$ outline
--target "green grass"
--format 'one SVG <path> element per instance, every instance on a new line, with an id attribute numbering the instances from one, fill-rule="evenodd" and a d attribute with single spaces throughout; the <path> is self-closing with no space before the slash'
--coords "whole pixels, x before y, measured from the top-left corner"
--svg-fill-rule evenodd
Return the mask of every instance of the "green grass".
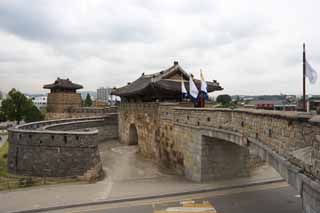
<path id="1" fill-rule="evenodd" d="M 8 189 L 10 186 L 10 182 L 8 186 L 8 181 L 14 180 L 16 183 L 14 183 L 14 187 L 11 183 L 12 187 L 17 188 L 17 183 L 17 179 L 12 179 L 8 177 L 7 162 L 7 156 L 9 147 L 9 143 L 7 142 L 5 142 L 0 149 L 0 190 Z"/>
<path id="2" fill-rule="evenodd" d="M 0 149 L 0 177 L 6 177 L 8 176 L 7 165 L 7 156 L 9 147 L 9 143 L 7 142 L 6 141 Z"/>

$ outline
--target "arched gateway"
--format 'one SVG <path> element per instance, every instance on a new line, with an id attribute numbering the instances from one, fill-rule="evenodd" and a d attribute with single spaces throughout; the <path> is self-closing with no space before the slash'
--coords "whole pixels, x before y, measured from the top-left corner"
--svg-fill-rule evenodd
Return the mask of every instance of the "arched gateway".
<path id="1" fill-rule="evenodd" d="M 184 83 L 188 91 L 189 76 L 176 61 L 173 66 L 168 69 L 149 75 L 143 74 L 136 80 L 123 87 L 115 89 L 112 93 L 121 97 L 122 102 L 119 106 L 119 138 L 121 142 L 128 144 L 137 144 L 138 135 L 135 127 L 139 125 L 139 148 L 144 156 L 154 157 L 158 161 L 165 160 L 172 168 L 183 172 L 188 179 L 196 181 L 202 181 L 233 176 L 237 174 L 246 174 L 249 154 L 254 154 L 274 167 L 289 184 L 296 188 L 301 195 L 305 212 L 318 212 L 314 209 L 319 209 L 316 203 L 320 196 L 320 116 L 296 112 L 288 112 L 242 109 L 194 108 L 189 106 L 189 102 L 181 102 L 181 87 Z M 207 91 L 211 92 L 223 89 L 217 81 L 207 82 Z M 201 90 L 201 80 L 194 79 L 197 88 Z M 158 154 L 160 149 L 164 150 L 165 155 Z M 136 124 L 133 126 L 128 128 L 128 124 Z M 159 134 L 155 133 L 159 128 Z"/>
<path id="2" fill-rule="evenodd" d="M 137 129 L 135 125 L 136 124 L 131 124 L 129 128 L 129 145 L 138 145 L 138 136 Z"/>

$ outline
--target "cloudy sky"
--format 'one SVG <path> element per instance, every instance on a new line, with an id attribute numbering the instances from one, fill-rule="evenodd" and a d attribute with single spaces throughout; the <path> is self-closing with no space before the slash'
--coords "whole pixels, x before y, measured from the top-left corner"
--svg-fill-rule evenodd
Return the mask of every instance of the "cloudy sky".
<path id="1" fill-rule="evenodd" d="M 302 43 L 306 42 L 308 59 L 315 69 L 320 70 L 320 39 L 319 14 L 320 0 L 267 0 L 263 1 L 241 0 L 133 0 L 56 0 L 52 1 L 42 0 L 0 0 L 0 90 L 9 91 L 13 86 L 24 92 L 46 92 L 41 85 L 52 82 L 58 77 L 67 77 L 76 82 L 84 85 L 84 90 L 93 90 L 101 86 L 120 86 L 136 79 L 142 72 L 149 73 L 156 72 L 171 66 L 175 59 L 187 71 L 198 77 L 201 68 L 207 80 L 217 79 L 225 89 L 223 93 L 236 94 L 276 94 L 283 93 L 300 94 L 302 89 Z M 320 94 L 320 80 L 314 85 L 308 84 L 308 92 Z"/>

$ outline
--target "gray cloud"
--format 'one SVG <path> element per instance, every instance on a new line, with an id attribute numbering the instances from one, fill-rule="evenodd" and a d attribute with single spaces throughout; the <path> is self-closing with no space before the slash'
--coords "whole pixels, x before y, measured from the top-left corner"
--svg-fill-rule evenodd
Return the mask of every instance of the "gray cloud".
<path id="1" fill-rule="evenodd" d="M 119 86 L 135 79 L 143 72 L 148 73 L 155 72 L 169 67 L 174 60 L 178 60 L 182 67 L 198 76 L 200 68 L 204 70 L 204 75 L 208 80 L 217 79 L 225 89 L 224 93 L 258 94 L 263 93 L 292 93 L 297 94 L 301 92 L 301 42 L 307 42 L 308 58 L 316 70 L 320 65 L 320 43 L 318 39 L 320 32 L 316 27 L 319 16 L 316 9 L 320 4 L 315 0 L 305 4 L 297 0 L 283 1 L 270 0 L 255 2 L 248 0 L 239 1 L 205 0 L 200 1 L 186 0 L 147 0 L 126 0 L 117 2 L 102 0 L 57 0 L 53 1 L 33 0 L 28 1 L 16 0 L 1 0 L 0 5 L 0 41 L 2 45 L 0 52 L 0 89 L 7 91 L 14 86 L 26 92 L 42 92 L 42 84 L 51 82 L 57 77 L 67 77 L 84 85 L 86 89 L 93 90 L 101 86 Z M 308 86 L 308 92 L 320 93 L 320 86 Z"/>
<path id="2" fill-rule="evenodd" d="M 151 42 L 155 40 L 157 36 L 155 32 L 155 28 L 151 22 L 148 12 L 142 9 L 132 7 L 128 7 L 123 4 L 118 4 L 116 10 L 111 3 L 98 5 L 96 7 L 87 9 L 81 7 L 86 7 L 85 1 L 71 1 L 68 3 L 59 0 L 52 4 L 48 2 L 39 0 L 32 1 L 6 1 L 0 4 L 0 25 L 2 30 L 9 32 L 26 39 L 44 42 L 61 42 L 64 46 L 66 42 L 79 42 L 88 41 L 95 42 L 101 40 L 113 42 Z M 74 6 L 82 2 L 83 6 L 72 8 L 73 4 Z"/>
<path id="3" fill-rule="evenodd" d="M 58 32 L 53 21 L 47 15 L 41 6 L 41 5 L 36 4 L 40 1 L 36 1 L 33 5 L 31 1 L 19 1 L 13 2 L 5 1 L 0 4 L 0 25 L 3 30 L 7 31 L 28 39 L 39 40 L 46 40 L 54 38 L 58 36 Z"/>

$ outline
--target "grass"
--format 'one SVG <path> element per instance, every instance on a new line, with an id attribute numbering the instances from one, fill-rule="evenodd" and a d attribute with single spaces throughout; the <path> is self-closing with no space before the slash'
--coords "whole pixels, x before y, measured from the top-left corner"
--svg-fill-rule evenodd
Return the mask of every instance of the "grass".
<path id="1" fill-rule="evenodd" d="M 0 177 L 6 177 L 8 176 L 7 165 L 7 156 L 9 147 L 9 143 L 7 142 L 6 141 L 0 149 Z"/>
<path id="2" fill-rule="evenodd" d="M 9 133 L 5 132 L 0 131 L 0 135 L 9 135 L 7 134 Z"/>
<path id="3" fill-rule="evenodd" d="M 7 156 L 9 147 L 9 143 L 7 142 L 5 142 L 0 149 L 0 190 L 6 189 L 10 188 L 10 182 L 8 185 L 8 181 L 15 181 L 15 183 L 13 187 L 16 188 L 17 186 L 17 179 L 12 179 L 8 176 L 7 163 Z"/>
<path id="4" fill-rule="evenodd" d="M 12 175 L 8 173 L 7 166 L 7 158 L 9 147 L 9 143 L 7 142 L 6 141 L 0 149 L 0 190 L 5 190 L 19 188 L 34 186 L 55 184 L 66 183 L 80 182 L 80 181 L 74 178 L 47 178 L 35 177 L 31 177 Z"/>

